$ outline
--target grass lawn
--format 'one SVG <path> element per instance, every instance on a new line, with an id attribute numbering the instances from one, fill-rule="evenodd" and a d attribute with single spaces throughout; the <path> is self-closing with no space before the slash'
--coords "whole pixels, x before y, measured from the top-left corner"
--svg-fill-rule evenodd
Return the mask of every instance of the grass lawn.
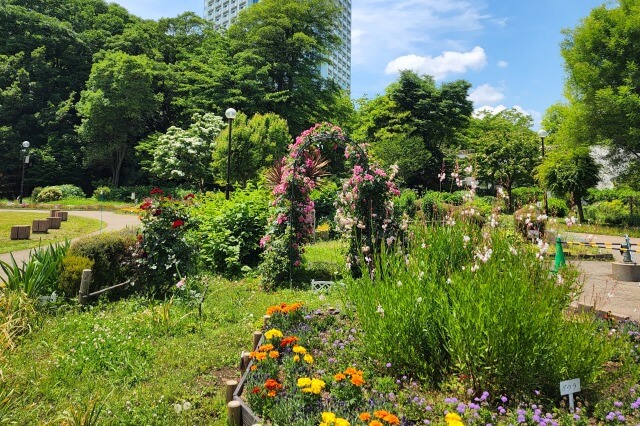
<path id="1" fill-rule="evenodd" d="M 98 210 L 102 208 L 106 210 L 120 210 L 134 207 L 137 205 L 128 202 L 110 201 L 100 201 L 93 198 L 83 198 L 74 197 L 45 203 L 37 203 L 26 197 L 23 201 L 27 209 L 45 209 L 60 208 L 64 210 Z M 26 208 L 12 200 L 0 200 L 0 208 L 7 209 L 23 209 Z"/>
<path id="2" fill-rule="evenodd" d="M 61 229 L 53 229 L 45 234 L 31 234 L 30 240 L 10 240 L 10 228 L 14 225 L 31 225 L 34 219 L 43 219 L 48 217 L 48 213 L 43 213 L 33 212 L 26 210 L 20 210 L 22 211 L 10 212 L 5 211 L 0 214 L 0 253 L 5 253 L 13 251 L 34 248 L 45 245 L 79 237 L 100 229 L 101 225 L 101 220 L 68 215 L 68 221 L 62 222 Z"/>

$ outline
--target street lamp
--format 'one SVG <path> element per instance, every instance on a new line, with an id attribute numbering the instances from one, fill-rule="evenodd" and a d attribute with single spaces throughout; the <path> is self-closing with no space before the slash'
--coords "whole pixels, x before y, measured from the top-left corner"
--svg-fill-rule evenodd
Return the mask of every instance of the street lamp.
<path id="1" fill-rule="evenodd" d="M 18 200 L 21 205 L 22 202 L 24 189 L 24 185 L 25 169 L 26 165 L 29 161 L 29 150 L 30 144 L 27 140 L 22 143 L 22 148 L 21 152 L 23 161 L 22 162 L 22 174 L 20 190 L 19 198 Z"/>
<path id="2" fill-rule="evenodd" d="M 541 140 L 541 152 L 542 160 L 544 161 L 545 156 L 545 152 L 544 139 L 548 136 L 548 132 L 544 129 L 540 129 L 537 133 Z M 544 189 L 544 211 L 545 215 L 548 215 L 548 206 L 547 193 L 546 189 L 542 188 Z"/>
<path id="3" fill-rule="evenodd" d="M 232 108 L 228 108 L 225 112 L 225 116 L 229 121 L 228 148 L 227 165 L 227 177 L 226 184 L 225 199 L 229 201 L 230 189 L 230 173 L 231 151 L 232 129 L 232 125 L 233 121 L 236 117 L 236 110 Z"/>

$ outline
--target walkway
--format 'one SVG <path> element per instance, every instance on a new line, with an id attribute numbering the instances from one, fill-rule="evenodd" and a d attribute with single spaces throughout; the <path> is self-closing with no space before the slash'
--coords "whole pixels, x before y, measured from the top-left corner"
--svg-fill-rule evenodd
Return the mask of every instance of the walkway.
<path id="1" fill-rule="evenodd" d="M 107 231 L 114 231 L 127 228 L 134 228 L 140 225 L 140 221 L 136 215 L 123 214 L 119 214 L 108 211 L 69 211 L 69 215 L 71 215 L 102 220 L 104 224 L 102 229 L 87 235 L 95 235 Z M 27 249 L 8 253 L 0 254 L 0 260 L 10 263 L 10 256 L 12 253 L 17 262 L 23 262 L 27 260 L 32 249 Z M 48 210 L 28 210 L 31 212 L 48 213 Z M 0 214 L 4 211 L 9 211 L 14 212 L 17 210 L 0 210 Z"/>
<path id="2" fill-rule="evenodd" d="M 576 260 L 570 260 L 570 263 L 576 266 L 581 271 L 584 282 L 582 294 L 579 298 L 578 302 L 585 305 L 594 306 L 597 310 L 608 311 L 615 315 L 629 318 L 636 321 L 640 321 L 640 283 L 619 281 L 613 279 L 611 262 Z M 624 242 L 624 236 L 590 235 L 578 233 L 569 233 L 565 236 L 569 241 L 590 242 Z M 602 252 L 613 253 L 615 261 L 622 261 L 622 256 L 619 250 L 606 250 Z M 640 253 L 632 253 L 632 259 L 638 264 Z M 640 238 L 631 238 L 631 243 L 640 244 Z M 631 247 L 636 250 L 639 247 Z"/>

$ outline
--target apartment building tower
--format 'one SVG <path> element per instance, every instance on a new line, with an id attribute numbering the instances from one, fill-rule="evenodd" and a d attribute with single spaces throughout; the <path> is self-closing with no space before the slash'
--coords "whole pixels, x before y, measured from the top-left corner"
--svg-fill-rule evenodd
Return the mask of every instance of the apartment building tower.
<path id="1" fill-rule="evenodd" d="M 334 30 L 335 34 L 341 41 L 340 45 L 332 52 L 328 56 L 328 61 L 321 66 L 322 75 L 326 78 L 332 79 L 342 88 L 346 90 L 350 90 L 351 73 L 351 0 L 336 0 L 341 10 L 338 21 L 335 23 Z M 213 22 L 216 28 L 228 28 L 241 11 L 259 2 L 261 0 L 205 0 L 205 19 Z"/>

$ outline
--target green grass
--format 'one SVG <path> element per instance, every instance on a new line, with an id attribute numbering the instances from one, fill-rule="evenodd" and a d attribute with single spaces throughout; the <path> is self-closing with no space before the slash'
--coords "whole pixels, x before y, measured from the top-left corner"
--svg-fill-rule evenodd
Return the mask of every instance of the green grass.
<path id="1" fill-rule="evenodd" d="M 7 209 L 43 209 L 60 208 L 66 210 L 98 210 L 102 208 L 106 210 L 120 210 L 137 206 L 129 202 L 109 201 L 100 201 L 93 198 L 83 198 L 73 197 L 56 201 L 44 203 L 37 203 L 29 198 L 25 198 L 22 203 L 26 205 L 26 208 L 12 200 L 0 200 L 0 208 Z"/>
<path id="2" fill-rule="evenodd" d="M 636 227 L 613 226 L 590 224 L 579 224 L 569 227 L 558 218 L 558 228 L 561 233 L 569 232 L 590 234 L 620 236 L 622 238 L 626 233 L 631 237 L 640 237 L 640 228 Z"/>
<path id="3" fill-rule="evenodd" d="M 10 230 L 12 225 L 31 225 L 34 219 L 43 219 L 48 217 L 48 213 L 37 212 L 33 212 L 26 210 L 11 212 L 4 211 L 0 215 L 0 253 L 5 253 L 13 251 L 34 248 L 53 243 L 60 242 L 82 236 L 100 229 L 101 225 L 101 220 L 68 215 L 68 221 L 62 223 L 60 229 L 53 229 L 45 234 L 31 234 L 30 240 L 10 240 Z"/>
<path id="4" fill-rule="evenodd" d="M 285 290 L 272 293 L 260 292 L 257 280 L 229 281 L 216 278 L 206 278 L 210 291 L 204 303 L 202 319 L 198 318 L 196 312 L 176 302 L 171 304 L 137 299 L 99 305 L 84 311 L 69 308 L 68 312 L 46 318 L 42 326 L 23 340 L 17 350 L 8 354 L 5 361 L 0 363 L 0 388 L 14 389 L 12 419 L 18 424 L 40 424 L 53 421 L 70 406 L 88 402 L 96 396 L 104 408 L 101 419 L 105 424 L 195 424 L 226 425 L 226 408 L 224 398 L 224 380 L 239 379 L 238 363 L 241 350 L 250 350 L 252 332 L 260 328 L 263 314 L 268 306 L 282 302 L 303 301 L 311 310 L 329 304 L 339 306 L 337 295 L 328 294 L 322 303 L 316 293 Z M 178 414 L 172 406 L 186 402 L 191 403 L 192 409 Z"/>

